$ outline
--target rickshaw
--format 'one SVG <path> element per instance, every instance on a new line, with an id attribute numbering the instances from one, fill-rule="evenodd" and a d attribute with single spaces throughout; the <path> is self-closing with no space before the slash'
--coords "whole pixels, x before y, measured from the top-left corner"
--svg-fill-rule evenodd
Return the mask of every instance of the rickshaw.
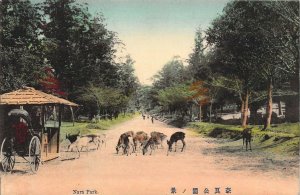
<path id="1" fill-rule="evenodd" d="M 72 106 L 78 107 L 78 105 L 67 100 L 43 92 L 30 87 L 24 87 L 24 88 L 11 92 L 0 95 L 0 140 L 2 140 L 0 154 L 0 158 L 3 171 L 8 172 L 12 172 L 16 163 L 28 163 L 33 173 L 37 172 L 41 163 L 58 158 L 60 154 L 60 129 L 62 121 L 62 113 L 65 106 L 70 106 L 73 120 L 74 122 L 74 118 Z"/>
<path id="2" fill-rule="evenodd" d="M 2 168 L 6 172 L 11 172 L 14 168 L 16 161 L 16 155 L 23 158 L 29 164 L 31 171 L 35 173 L 38 169 L 41 162 L 41 145 L 39 133 L 33 130 L 31 122 L 31 118 L 29 114 L 26 110 L 18 109 L 13 109 L 8 112 L 8 120 L 9 125 L 8 130 L 5 137 L 2 142 L 1 147 L 1 154 L 0 152 Z"/>

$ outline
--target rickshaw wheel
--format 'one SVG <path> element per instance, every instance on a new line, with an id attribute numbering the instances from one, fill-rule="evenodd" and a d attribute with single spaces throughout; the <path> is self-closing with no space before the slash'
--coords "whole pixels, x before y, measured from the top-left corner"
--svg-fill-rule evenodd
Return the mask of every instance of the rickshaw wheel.
<path id="1" fill-rule="evenodd" d="M 15 163 L 15 156 L 13 148 L 13 144 L 9 142 L 10 141 L 6 138 L 3 139 L 1 146 L 1 151 L 0 155 L 1 160 L 2 168 L 4 172 L 11 172 L 13 170 Z"/>
<path id="2" fill-rule="evenodd" d="M 41 144 L 39 138 L 37 136 L 33 136 L 30 142 L 29 147 L 29 159 L 30 167 L 33 173 L 36 173 L 38 170 L 39 166 L 41 162 Z"/>

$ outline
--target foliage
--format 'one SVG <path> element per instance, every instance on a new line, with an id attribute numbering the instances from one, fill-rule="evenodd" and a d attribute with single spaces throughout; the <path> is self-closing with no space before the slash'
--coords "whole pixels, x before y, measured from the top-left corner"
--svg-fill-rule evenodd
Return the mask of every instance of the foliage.
<path id="1" fill-rule="evenodd" d="M 207 49 L 207 43 L 205 46 L 205 41 L 204 32 L 200 27 L 196 30 L 194 42 L 194 47 L 192 52 L 187 60 L 189 65 L 187 68 L 189 73 L 192 77 L 193 79 L 198 80 L 203 80 L 208 78 L 210 73 L 210 68 L 208 65 L 210 56 Z"/>
<path id="2" fill-rule="evenodd" d="M 252 129 L 252 134 L 253 138 L 252 143 L 252 150 L 254 147 L 256 151 L 270 152 L 273 156 L 274 153 L 284 155 L 299 155 L 299 127 L 299 123 L 285 123 L 272 127 L 266 131 L 261 131 L 262 126 L 250 126 Z M 226 139 L 225 145 L 233 149 L 236 147 L 240 150 L 242 143 L 241 139 L 242 137 L 241 133 L 243 129 L 241 126 L 231 125 L 218 124 L 193 122 L 188 124 L 188 127 L 192 130 L 197 134 L 216 137 Z M 268 137 L 268 139 L 265 138 Z"/>
<path id="3" fill-rule="evenodd" d="M 187 74 L 185 68 L 181 59 L 177 56 L 174 56 L 172 60 L 165 64 L 161 71 L 158 72 L 153 78 L 153 85 L 156 90 L 160 90 L 169 87 L 171 87 L 177 84 L 184 82 L 187 78 Z"/>
<path id="4" fill-rule="evenodd" d="M 118 75 L 119 79 L 118 87 L 122 90 L 124 95 L 128 96 L 128 97 L 135 93 L 138 87 L 138 80 L 136 76 L 134 74 L 134 66 L 133 68 L 135 61 L 129 56 L 131 55 L 127 55 L 125 58 L 125 62 L 123 62 L 119 63 Z"/>
<path id="5" fill-rule="evenodd" d="M 175 111 L 176 110 L 184 111 L 187 108 L 188 104 L 188 99 L 192 94 L 187 85 L 178 85 L 171 87 L 158 91 L 158 95 L 157 97 L 159 104 L 165 108 L 167 110 Z"/>
<path id="6" fill-rule="evenodd" d="M 297 49 L 292 42 L 294 24 L 288 24 L 283 21 L 280 15 L 272 9 L 265 5 L 265 2 L 231 2 L 225 7 L 223 15 L 214 20 L 211 28 L 207 31 L 208 35 L 207 41 L 218 48 L 220 62 L 223 66 L 227 66 L 226 71 L 221 74 L 229 79 L 226 80 L 237 80 L 239 94 L 244 110 L 248 109 L 249 98 L 253 91 L 262 90 L 262 87 L 266 86 L 265 89 L 268 89 L 268 105 L 266 126 L 270 126 L 272 107 L 272 95 L 274 84 L 280 87 L 280 84 L 288 80 L 287 74 L 280 71 L 286 67 L 289 62 L 288 67 L 295 66 L 296 60 L 292 61 L 288 60 L 283 60 L 284 58 L 295 59 L 292 55 Z M 247 117 L 247 112 L 244 112 L 243 117 Z M 245 125 L 245 119 L 242 124 Z M 275 4 L 276 2 L 271 2 Z"/>
<path id="7" fill-rule="evenodd" d="M 81 133 L 81 135 L 87 134 L 90 133 L 96 133 L 103 132 L 103 130 L 106 130 L 112 128 L 113 126 L 121 123 L 136 117 L 136 115 L 134 114 L 128 114 L 124 115 L 120 115 L 117 119 L 109 120 L 101 120 L 100 122 L 96 123 L 77 123 L 76 121 L 74 127 L 72 122 L 64 122 L 62 123 L 61 132 L 62 136 L 60 137 L 64 138 L 65 137 L 64 135 L 68 133 L 71 134 L 75 134 L 79 132 Z"/>
<path id="8" fill-rule="evenodd" d="M 20 1 L 14 0 L 4 0 L 0 2 L 1 17 L 0 46 L 0 59 L 1 63 L 0 80 L 1 83 L 0 88 L 0 93 L 6 92 L 12 90 L 17 89 L 25 85 L 37 86 L 37 82 L 43 63 L 43 56 L 41 51 L 42 47 L 41 42 L 39 38 L 40 32 L 38 28 L 41 23 L 41 17 L 38 8 L 31 4 L 29 0 Z"/>
<path id="9" fill-rule="evenodd" d="M 189 89 L 192 93 L 190 97 L 189 98 L 194 101 L 197 105 L 204 105 L 208 104 L 209 101 L 210 103 L 210 100 L 208 96 L 208 89 L 204 87 L 204 82 L 202 81 L 196 81 L 190 85 Z"/>
<path id="10" fill-rule="evenodd" d="M 1 16 L 1 26 L 0 57 L 1 62 L 0 83 L 0 93 L 6 92 L 20 88 L 25 85 L 31 86 L 52 94 L 65 97 L 74 101 L 79 100 L 81 104 L 87 106 L 82 111 L 91 114 L 97 113 L 102 109 L 118 112 L 126 107 L 134 97 L 139 84 L 137 79 L 134 75 L 134 62 L 128 55 L 124 62 L 116 63 L 115 58 L 116 48 L 121 42 L 116 35 L 116 33 L 107 29 L 102 14 L 97 14 L 92 17 L 88 10 L 87 5 L 78 3 L 74 0 L 46 0 L 42 3 L 34 5 L 28 0 L 19 1 L 15 0 L 5 0 L 0 2 Z"/>
<path id="11" fill-rule="evenodd" d="M 137 108 L 143 110 L 149 110 L 154 108 L 152 106 L 153 102 L 153 98 L 151 94 L 152 88 L 151 86 L 140 86 L 137 90 Z"/>
<path id="12" fill-rule="evenodd" d="M 115 52 L 114 47 L 117 42 L 117 39 L 114 32 L 108 31 L 103 23 L 103 19 L 99 16 L 92 18 L 88 12 L 88 9 L 84 6 L 75 2 L 75 0 L 46 0 L 42 7 L 45 14 L 44 19 L 43 31 L 45 36 L 47 49 L 46 56 L 52 66 L 55 70 L 55 73 L 60 82 L 64 84 L 64 89 L 70 93 L 72 93 L 74 88 L 84 86 L 90 82 L 97 83 L 108 86 L 114 86 L 117 76 L 117 68 L 113 61 L 114 54 Z"/>
<path id="13" fill-rule="evenodd" d="M 98 87 L 91 84 L 89 86 L 78 91 L 77 95 L 76 93 L 78 103 L 79 102 L 82 102 L 85 107 L 85 109 L 88 109 L 91 114 L 91 115 L 100 114 L 102 110 L 111 113 L 115 111 L 119 111 L 123 108 L 125 108 L 129 100 L 128 96 L 123 95 L 120 89 L 113 88 L 107 87 Z"/>
<path id="14" fill-rule="evenodd" d="M 39 83 L 40 85 L 42 90 L 47 93 L 53 94 L 57 96 L 61 96 L 63 97 L 67 95 L 61 90 L 61 84 L 55 76 L 53 72 L 55 71 L 50 67 L 45 67 L 44 70 L 44 74 L 40 80 L 39 79 Z"/>

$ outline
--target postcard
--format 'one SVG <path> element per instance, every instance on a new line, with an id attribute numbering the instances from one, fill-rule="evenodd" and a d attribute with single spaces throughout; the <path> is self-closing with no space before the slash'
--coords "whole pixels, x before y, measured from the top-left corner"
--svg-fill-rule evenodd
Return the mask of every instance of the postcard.
<path id="1" fill-rule="evenodd" d="M 299 195 L 299 30 L 299 1 L 164 0 L 1 0 L 0 5 L 0 69 L 0 195 L 213 195 Z"/>

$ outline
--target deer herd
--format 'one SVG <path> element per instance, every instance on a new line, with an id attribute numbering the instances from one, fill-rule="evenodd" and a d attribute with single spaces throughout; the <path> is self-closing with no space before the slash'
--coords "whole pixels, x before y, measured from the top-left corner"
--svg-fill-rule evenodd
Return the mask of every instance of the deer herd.
<path id="1" fill-rule="evenodd" d="M 151 132 L 149 136 L 146 132 L 142 131 L 135 132 L 131 131 L 126 132 L 121 134 L 117 143 L 116 150 L 117 155 L 120 150 L 123 155 L 129 155 L 133 153 L 138 154 L 136 153 L 140 152 L 144 155 L 148 153 L 151 155 L 154 150 L 159 148 L 164 149 L 163 143 L 165 139 L 166 141 L 167 136 L 163 133 L 155 131 Z M 106 134 L 92 134 L 80 135 L 80 131 L 76 134 L 66 134 L 66 140 L 69 140 L 70 143 L 67 148 L 67 152 L 71 152 L 75 151 L 79 154 L 78 158 L 80 157 L 80 153 L 84 150 L 88 152 L 93 144 L 94 148 L 98 150 L 100 148 L 104 145 L 106 146 Z M 181 153 L 185 147 L 185 143 L 184 139 L 186 134 L 182 132 L 177 132 L 171 135 L 170 140 L 167 140 L 168 150 L 167 154 L 172 151 L 172 146 L 175 142 L 175 153 L 177 146 L 177 141 L 181 141 L 183 145 Z"/>
<path id="2" fill-rule="evenodd" d="M 121 134 L 118 139 L 117 146 L 115 147 L 117 155 L 120 151 L 124 155 L 130 155 L 135 152 L 136 156 L 139 152 L 145 155 L 148 153 L 151 155 L 154 150 L 159 148 L 164 149 L 163 143 L 167 136 L 163 133 L 155 131 L 151 132 L 149 136 L 146 132 L 142 131 L 135 132 L 131 131 L 126 132 Z M 70 144 L 68 147 L 67 151 L 72 151 L 74 150 L 79 153 L 79 158 L 81 150 L 84 148 L 89 152 L 89 147 L 92 143 L 97 149 L 102 147 L 102 145 L 106 145 L 106 134 L 88 134 L 80 136 L 80 131 L 76 134 L 71 135 L 66 133 L 66 139 L 69 140 Z M 174 153 L 177 149 L 177 142 L 181 140 L 182 144 L 181 152 L 183 152 L 186 145 L 185 140 L 185 132 L 174 132 L 166 142 L 168 146 L 167 151 L 167 156 L 172 150 L 172 146 L 175 142 Z M 252 137 L 251 132 L 251 128 L 247 128 L 242 131 L 243 144 L 243 148 L 245 144 L 248 151 L 248 144 L 251 151 L 251 143 Z"/>
<path id="3" fill-rule="evenodd" d="M 163 149 L 163 141 L 168 137 L 165 134 L 160 132 L 154 131 L 150 133 L 150 137 L 146 132 L 140 131 L 139 131 L 135 133 L 133 131 L 129 131 L 120 135 L 116 148 L 116 151 L 118 155 L 120 149 L 122 150 L 122 154 L 125 155 L 129 155 L 133 153 L 137 154 L 140 150 L 143 155 L 148 154 L 148 150 L 149 152 L 150 156 L 154 150 L 159 148 L 159 147 Z M 186 145 L 184 140 L 185 138 L 185 133 L 181 132 L 177 132 L 173 134 L 172 134 L 170 138 L 170 140 L 167 140 L 168 150 L 167 154 L 172 151 L 172 146 L 175 142 L 175 150 L 174 150 L 176 153 L 177 141 L 181 141 L 183 145 L 181 152 L 182 152 Z"/>

